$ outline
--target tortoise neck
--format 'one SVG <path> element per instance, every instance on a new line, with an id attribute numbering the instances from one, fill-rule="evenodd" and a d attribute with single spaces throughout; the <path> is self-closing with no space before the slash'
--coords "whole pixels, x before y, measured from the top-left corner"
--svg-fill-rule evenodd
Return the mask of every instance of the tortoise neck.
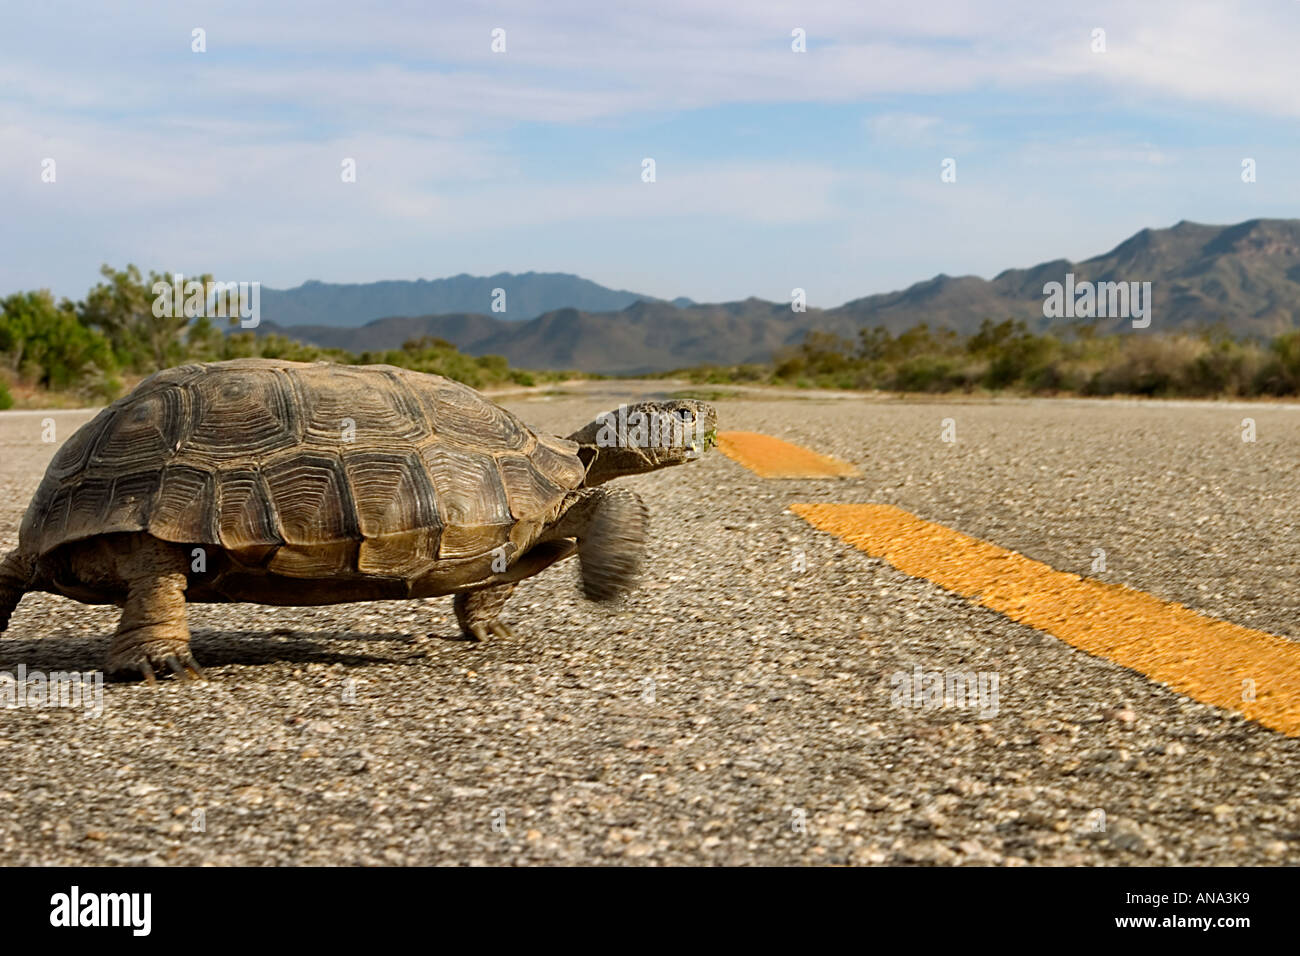
<path id="1" fill-rule="evenodd" d="M 603 415 L 567 437 L 579 445 L 578 454 L 587 470 L 584 484 L 590 488 L 611 479 L 651 471 L 660 467 L 645 449 L 620 443 L 608 420 Z"/>
<path id="2" fill-rule="evenodd" d="M 594 442 L 590 443 L 580 442 L 578 453 L 586 468 L 585 486 L 593 487 L 612 479 L 652 471 L 665 466 L 652 460 L 639 448 L 603 447 Z"/>

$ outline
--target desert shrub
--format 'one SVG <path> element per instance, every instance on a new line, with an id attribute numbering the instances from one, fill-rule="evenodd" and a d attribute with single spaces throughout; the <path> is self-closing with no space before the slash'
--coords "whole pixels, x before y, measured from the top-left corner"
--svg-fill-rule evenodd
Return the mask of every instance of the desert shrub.
<path id="1" fill-rule="evenodd" d="M 73 305 L 66 300 L 57 305 L 48 290 L 12 294 L 0 302 L 0 350 L 6 358 L 11 371 L 27 381 L 47 388 L 63 390 L 73 388 L 85 377 L 110 376 L 116 366 L 108 340 L 100 333 L 82 323 Z"/>
<path id="2" fill-rule="evenodd" d="M 1191 369 L 1196 360 L 1207 351 L 1208 345 L 1203 340 L 1181 335 L 1133 335 L 1126 340 L 1118 362 L 1102 369 L 1086 384 L 1085 392 L 1096 395 L 1125 394 L 1152 396 L 1163 396 L 1186 393 L 1192 378 Z"/>
<path id="3" fill-rule="evenodd" d="M 1272 395 L 1291 395 L 1300 394 L 1300 330 L 1284 333 L 1272 342 L 1257 371 L 1251 384 L 1253 393 Z"/>
<path id="4" fill-rule="evenodd" d="M 969 389 L 973 383 L 965 372 L 963 364 L 958 358 L 942 355 L 919 355 L 905 360 L 896 367 L 890 387 L 902 391 L 937 392 Z"/>
<path id="5" fill-rule="evenodd" d="M 1191 362 L 1185 373 L 1184 393 L 1194 395 L 1246 395 L 1254 392 L 1254 383 L 1267 360 L 1267 354 L 1255 343 L 1238 343 L 1226 338 L 1212 343 Z"/>

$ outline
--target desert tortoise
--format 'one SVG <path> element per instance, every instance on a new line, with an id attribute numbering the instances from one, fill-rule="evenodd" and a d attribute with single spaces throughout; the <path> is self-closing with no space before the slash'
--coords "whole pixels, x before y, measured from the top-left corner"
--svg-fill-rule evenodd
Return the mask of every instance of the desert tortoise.
<path id="1" fill-rule="evenodd" d="M 387 366 L 351 366 L 245 359 L 180 367 L 156 373 L 80 428 L 55 455 L 23 519 L 18 547 L 0 563 L 0 631 L 25 591 L 43 590 L 88 603 L 116 603 L 124 610 L 108 656 L 108 671 L 197 676 L 185 616 L 185 603 L 238 601 L 297 606 L 456 594 L 455 611 L 463 632 L 473 640 L 510 632 L 497 618 L 516 583 L 577 552 L 587 598 L 614 599 L 632 584 L 644 546 L 647 513 L 636 493 L 599 487 L 608 479 L 652 470 L 695 458 L 715 438 L 715 412 L 705 403 L 684 400 L 626 406 L 604 415 L 566 439 L 537 435 L 512 414 L 466 386 L 438 376 Z"/>

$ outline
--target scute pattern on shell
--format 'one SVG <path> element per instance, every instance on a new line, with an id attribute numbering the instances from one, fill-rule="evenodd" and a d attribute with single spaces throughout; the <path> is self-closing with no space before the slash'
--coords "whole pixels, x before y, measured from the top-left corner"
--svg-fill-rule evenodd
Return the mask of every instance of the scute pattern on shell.
<path id="1" fill-rule="evenodd" d="M 514 416 L 467 387 L 443 378 L 385 366 L 353 367 L 248 359 L 170 369 L 152 376 L 73 435 L 56 454 L 24 520 L 21 534 L 40 555 L 75 540 L 116 531 L 146 531 L 169 542 L 222 547 L 244 564 L 295 577 L 359 574 L 411 579 L 442 562 L 474 558 L 528 537 L 584 478 L 573 442 L 535 434 Z"/>

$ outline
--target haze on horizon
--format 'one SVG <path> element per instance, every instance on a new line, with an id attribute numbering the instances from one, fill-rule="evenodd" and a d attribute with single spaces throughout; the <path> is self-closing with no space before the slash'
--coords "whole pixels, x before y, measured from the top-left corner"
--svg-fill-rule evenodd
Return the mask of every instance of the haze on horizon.
<path id="1" fill-rule="evenodd" d="M 1300 135 L 1292 56 L 1300 43 L 1300 4 L 1092 3 L 1051 10 L 1023 0 L 982 7 L 949 0 L 904 9 L 855 10 L 836 4 L 669 1 L 626 11 L 591 2 L 463 4 L 431 16 L 421 4 L 243 3 L 173 5 L 144 1 L 125 11 L 82 2 L 10 8 L 0 15 L 0 191 L 6 225 L 0 240 L 0 293 L 40 287 L 80 298 L 106 261 L 290 288 L 304 281 L 355 282 L 535 271 L 572 272 L 609 287 L 712 303 L 757 296 L 779 302 L 798 286 L 823 308 L 942 274 L 984 276 L 1061 257 L 1080 260 L 1106 251 L 1141 228 L 1300 216 Z M 341 181 L 343 159 L 356 160 L 356 183 Z M 944 159 L 956 159 L 956 182 L 940 181 Z M 56 182 L 41 182 L 44 159 L 56 160 Z M 791 50 L 794 29 L 806 31 L 806 53 Z M 656 182 L 642 182 L 643 159 L 654 158 Z M 505 53 L 491 52 L 495 28 L 505 29 Z M 1242 182 L 1242 160 L 1255 161 L 1256 182 Z M 195 28 L 205 30 L 206 52 L 191 52 Z M 1097 28 L 1105 31 L 1105 52 L 1094 52 Z"/>

